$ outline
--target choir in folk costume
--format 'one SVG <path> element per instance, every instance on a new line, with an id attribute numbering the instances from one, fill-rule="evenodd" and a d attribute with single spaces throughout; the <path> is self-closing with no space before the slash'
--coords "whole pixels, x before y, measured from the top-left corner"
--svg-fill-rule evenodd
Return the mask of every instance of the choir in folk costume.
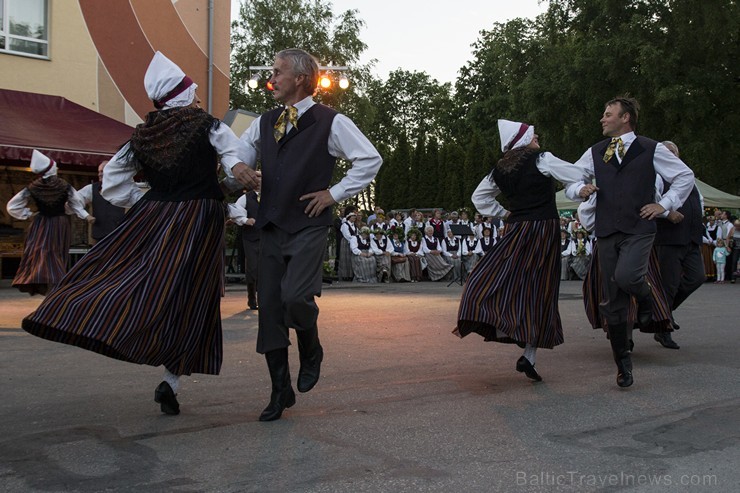
<path id="1" fill-rule="evenodd" d="M 411 282 L 410 263 L 406 254 L 406 243 L 403 236 L 402 228 L 399 226 L 390 230 L 390 238 L 388 243 L 389 247 L 393 278 L 397 283 L 402 281 Z"/>
<path id="2" fill-rule="evenodd" d="M 505 235 L 482 258 L 469 275 L 462 294 L 455 333 L 462 338 L 475 331 L 487 341 L 514 343 L 525 347 L 524 355 L 516 362 L 516 370 L 537 381 L 542 379 L 535 369 L 535 356 L 537 347 L 550 348 L 563 343 L 563 331 L 558 310 L 558 300 L 560 277 L 559 218 L 555 202 L 555 186 L 553 178 L 567 184 L 583 180 L 581 169 L 546 152 L 541 152 L 533 126 L 499 119 L 499 129 L 503 156 L 477 187 L 472 197 L 473 203 L 484 215 L 504 218 L 506 225 Z M 511 203 L 511 211 L 506 211 L 496 200 L 498 193 L 504 193 Z"/>
<path id="3" fill-rule="evenodd" d="M 421 234 L 419 229 L 412 228 L 408 231 L 405 246 L 405 252 L 409 265 L 411 282 L 418 282 L 422 280 L 423 275 L 423 271 L 426 267 L 426 261 L 421 241 Z"/>
<path id="4" fill-rule="evenodd" d="M 496 243 L 495 231 L 491 228 L 484 228 L 481 230 L 482 234 L 479 240 L 481 255 L 486 255 L 489 251 Z"/>
<path id="5" fill-rule="evenodd" d="M 582 228 L 575 231 L 575 238 L 571 240 L 570 249 L 570 254 L 572 257 L 570 266 L 578 277 L 580 279 L 584 279 L 591 263 L 592 245 L 587 237 L 588 233 Z"/>
<path id="6" fill-rule="evenodd" d="M 391 276 L 391 256 L 390 243 L 386 234 L 383 230 L 376 230 L 371 233 L 371 249 L 376 262 L 376 273 L 377 281 L 383 283 L 389 283 Z"/>
<path id="7" fill-rule="evenodd" d="M 84 209 L 84 200 L 70 184 L 57 176 L 57 166 L 55 161 L 34 149 L 30 164 L 31 170 L 37 177 L 26 187 L 11 198 L 6 207 L 10 216 L 18 220 L 32 220 L 24 246 L 23 253 L 12 286 L 31 295 L 39 294 L 44 295 L 61 280 L 67 269 L 71 236 L 71 224 L 67 214 L 76 214 L 80 219 L 95 220 Z M 29 204 L 34 204 L 38 210 L 37 214 L 31 211 Z"/>
<path id="8" fill-rule="evenodd" d="M 354 275 L 353 282 L 364 283 L 377 283 L 376 268 L 377 264 L 371 246 L 370 230 L 367 226 L 360 228 L 358 235 L 351 238 L 350 242 L 350 246 L 352 257 L 352 266 Z"/>
<path id="9" fill-rule="evenodd" d="M 137 126 L 131 138 L 106 166 L 103 178 L 102 196 L 114 205 L 131 208 L 120 226 L 99 242 L 75 265 L 35 311 L 23 320 L 23 329 L 42 338 L 73 345 L 128 362 L 166 367 L 164 381 L 156 388 L 154 398 L 165 414 L 179 414 L 179 404 L 176 397 L 181 376 L 195 373 L 218 374 L 222 363 L 222 336 L 220 301 L 224 279 L 224 226 L 227 208 L 218 181 L 218 156 L 227 175 L 231 175 L 230 168 L 239 163 L 237 152 L 240 143 L 231 130 L 200 108 L 195 84 L 169 59 L 157 51 L 147 70 L 144 85 L 157 110 L 148 114 L 144 123 Z M 134 176 L 140 173 L 146 177 L 151 189 L 144 195 L 135 184 Z"/>
<path id="10" fill-rule="evenodd" d="M 474 235 L 470 235 L 462 238 L 462 261 L 464 265 L 465 272 L 469 274 L 473 270 L 479 259 L 484 254 L 479 239 Z"/>
<path id="11" fill-rule="evenodd" d="M 357 217 L 356 208 L 353 206 L 347 206 L 344 211 L 344 217 L 340 228 L 341 236 L 341 241 L 339 246 L 340 250 L 340 258 L 338 276 L 339 280 L 351 280 L 353 277 L 352 261 L 353 255 L 350 245 L 351 239 L 358 234 L 356 223 Z"/>
<path id="12" fill-rule="evenodd" d="M 447 229 L 446 237 L 442 241 L 442 250 L 447 262 L 452 266 L 452 272 L 455 280 L 461 279 L 462 275 L 462 240 L 454 235 L 453 230 Z"/>
<path id="13" fill-rule="evenodd" d="M 431 281 L 436 281 L 445 278 L 453 267 L 446 261 L 443 254 L 441 240 L 434 236 L 435 230 L 433 226 L 427 226 L 425 229 L 425 235 L 421 242 L 423 251 L 427 264 L 427 275 Z"/>

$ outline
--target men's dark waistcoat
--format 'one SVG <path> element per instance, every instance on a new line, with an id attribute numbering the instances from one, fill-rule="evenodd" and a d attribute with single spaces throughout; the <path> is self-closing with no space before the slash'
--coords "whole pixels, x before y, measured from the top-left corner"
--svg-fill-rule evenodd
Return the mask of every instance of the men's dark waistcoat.
<path id="1" fill-rule="evenodd" d="M 655 178 L 656 174 L 653 163 L 653 159 L 657 142 L 638 135 L 628 149 L 620 164 L 615 155 L 605 164 L 603 158 L 611 139 L 606 139 L 592 147 L 594 170 L 598 191 L 596 211 L 596 237 L 605 237 L 617 232 L 629 234 L 644 234 L 655 233 L 656 227 L 655 222 L 640 218 L 640 210 L 644 205 L 655 202 Z"/>
<path id="2" fill-rule="evenodd" d="M 337 158 L 329 154 L 328 142 L 333 120 L 337 112 L 323 105 L 315 104 L 298 119 L 297 126 L 278 142 L 273 139 L 273 128 L 283 108 L 276 109 L 262 115 L 260 123 L 260 142 L 262 169 L 261 199 L 257 221 L 255 227 L 260 229 L 270 222 L 289 233 L 294 233 L 308 226 L 328 226 L 332 224 L 332 212 L 330 206 L 316 217 L 310 218 L 304 211 L 309 201 L 298 200 L 303 194 L 329 189 Z"/>

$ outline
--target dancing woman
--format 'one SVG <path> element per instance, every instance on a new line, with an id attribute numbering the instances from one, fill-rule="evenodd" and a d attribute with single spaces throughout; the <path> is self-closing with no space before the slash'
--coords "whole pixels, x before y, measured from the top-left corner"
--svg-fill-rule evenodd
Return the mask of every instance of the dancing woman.
<path id="1" fill-rule="evenodd" d="M 453 332 L 462 338 L 474 331 L 483 336 L 486 341 L 513 343 L 525 348 L 524 355 L 516 362 L 516 370 L 536 381 L 542 381 L 535 368 L 535 354 L 538 347 L 551 348 L 563 342 L 563 332 L 558 307 L 560 272 L 559 218 L 555 202 L 555 188 L 553 178 L 565 183 L 577 182 L 584 177 L 579 168 L 557 158 L 550 153 L 542 152 L 532 126 L 500 119 L 498 123 L 504 155 L 494 166 L 490 174 L 482 180 L 472 196 L 473 203 L 483 215 L 505 218 L 506 233 L 475 266 L 464 287 L 460 304 L 457 327 Z M 502 192 L 509 200 L 511 211 L 506 210 L 494 199 Z"/>

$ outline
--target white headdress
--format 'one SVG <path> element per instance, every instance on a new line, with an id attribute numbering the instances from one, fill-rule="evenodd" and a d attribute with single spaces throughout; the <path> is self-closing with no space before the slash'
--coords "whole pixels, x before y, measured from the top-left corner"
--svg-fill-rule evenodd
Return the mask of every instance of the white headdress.
<path id="1" fill-rule="evenodd" d="M 144 83 L 147 94 L 157 109 L 187 106 L 193 102 L 197 85 L 173 62 L 157 50 L 144 76 Z"/>
<path id="2" fill-rule="evenodd" d="M 531 143 L 534 136 L 534 127 L 525 123 L 515 122 L 502 119 L 498 119 L 498 126 L 501 139 L 501 148 L 503 152 L 520 147 L 526 146 Z"/>
<path id="3" fill-rule="evenodd" d="M 32 171 L 36 174 L 40 174 L 44 178 L 46 178 L 57 174 L 57 167 L 55 161 L 38 151 L 34 149 L 32 155 L 30 166 Z"/>

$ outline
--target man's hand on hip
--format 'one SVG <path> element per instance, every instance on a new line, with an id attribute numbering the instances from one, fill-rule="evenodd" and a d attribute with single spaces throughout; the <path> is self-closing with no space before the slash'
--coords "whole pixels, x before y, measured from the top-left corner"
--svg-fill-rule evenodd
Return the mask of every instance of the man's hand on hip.
<path id="1" fill-rule="evenodd" d="M 299 200 L 310 200 L 304 212 L 310 217 L 315 217 L 321 214 L 325 208 L 336 204 L 336 202 L 333 198 L 328 190 L 321 190 L 321 191 L 309 193 L 301 196 Z"/>

